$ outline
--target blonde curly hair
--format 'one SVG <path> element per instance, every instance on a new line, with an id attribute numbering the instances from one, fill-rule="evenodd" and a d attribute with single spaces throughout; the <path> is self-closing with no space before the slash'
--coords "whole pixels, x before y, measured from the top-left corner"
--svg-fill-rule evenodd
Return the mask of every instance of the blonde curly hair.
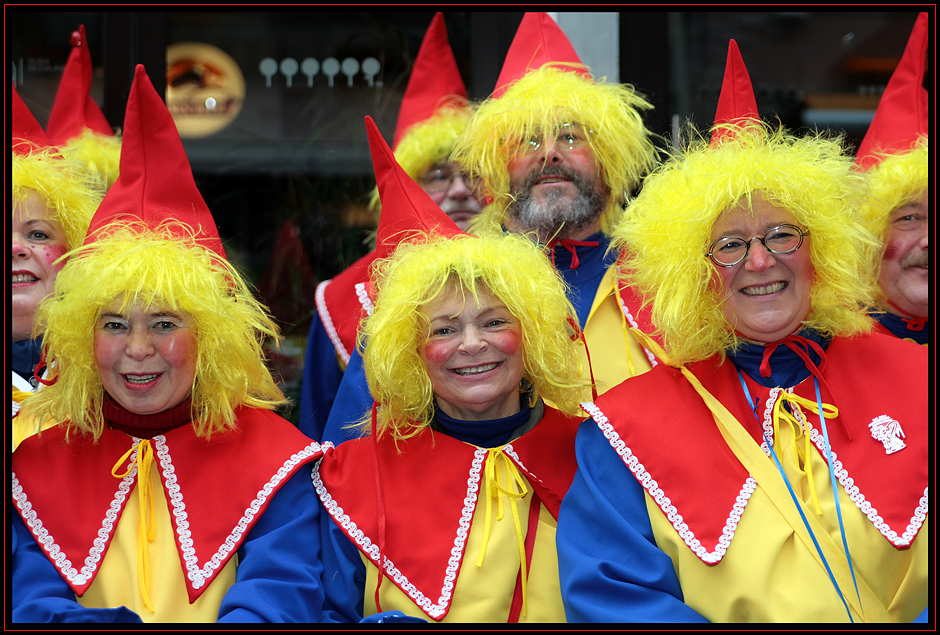
<path id="1" fill-rule="evenodd" d="M 63 157 L 57 148 L 50 147 L 33 147 L 30 152 L 23 154 L 13 153 L 11 170 L 12 184 L 12 201 L 23 205 L 30 191 L 35 191 L 46 204 L 52 215 L 52 219 L 62 226 L 68 250 L 74 249 L 82 243 L 93 216 L 104 195 L 99 181 L 77 160 Z"/>
<path id="2" fill-rule="evenodd" d="M 587 387 L 581 379 L 581 364 L 574 335 L 575 313 L 565 294 L 565 285 L 545 255 L 529 238 L 512 234 L 498 237 L 463 236 L 451 239 L 432 236 L 414 243 L 402 243 L 392 257 L 376 262 L 374 276 L 377 293 L 374 312 L 365 320 L 359 344 L 371 393 L 379 407 L 377 427 L 380 435 L 387 432 L 398 440 L 413 436 L 429 425 L 433 417 L 434 392 L 420 349 L 427 339 L 430 326 L 422 307 L 456 284 L 476 299 L 481 289 L 487 290 L 502 302 L 521 325 L 525 371 L 524 380 L 531 386 L 532 400 L 540 396 L 551 402 L 560 410 L 573 415 L 581 412 L 579 404 L 587 395 Z"/>
<path id="3" fill-rule="evenodd" d="M 547 64 L 518 79 L 500 98 L 489 98 L 482 103 L 455 148 L 452 158 L 484 181 L 485 194 L 492 200 L 472 226 L 494 230 L 505 223 L 508 209 L 513 202 L 508 165 L 520 150 L 519 140 L 566 122 L 582 124 L 591 130 L 591 145 L 599 172 L 611 193 L 607 206 L 600 219 L 600 229 L 608 231 L 622 215 L 622 208 L 644 175 L 656 165 L 657 153 L 651 139 L 653 134 L 644 126 L 641 111 L 653 108 L 632 86 L 588 79 L 570 71 L 575 65 Z"/>
<path id="4" fill-rule="evenodd" d="M 751 197 L 759 192 L 765 200 L 790 212 L 798 224 L 810 230 L 810 255 L 816 273 L 810 297 L 811 308 L 803 324 L 829 336 L 854 334 L 869 331 L 872 323 L 866 312 L 876 298 L 875 255 L 880 245 L 862 221 L 857 210 L 866 193 L 865 178 L 852 169 L 852 159 L 844 154 L 842 140 L 815 133 L 799 138 L 781 129 L 756 122 L 739 127 L 715 146 L 701 138 L 645 179 L 643 189 L 613 233 L 613 248 L 624 249 L 627 258 L 624 270 L 626 282 L 637 286 L 652 305 L 652 318 L 670 356 L 680 364 L 701 360 L 737 347 L 740 341 L 723 313 L 716 289 L 720 288 L 715 267 L 706 256 L 712 228 L 720 213 L 741 204 L 751 205 Z"/>
<path id="5" fill-rule="evenodd" d="M 55 293 L 41 304 L 37 318 L 45 330 L 44 351 L 55 381 L 24 401 L 22 416 L 36 416 L 40 420 L 68 421 L 69 431 L 78 430 L 98 438 L 103 429 L 102 403 L 105 391 L 96 368 L 94 345 L 96 323 L 106 307 L 119 300 L 122 312 L 137 301 L 146 306 L 162 306 L 191 316 L 197 344 L 196 372 L 192 392 L 192 421 L 198 435 L 208 437 L 215 432 L 233 428 L 236 423 L 235 410 L 241 406 L 272 409 L 287 402 L 264 363 L 262 345 L 264 338 L 278 339 L 278 329 L 266 310 L 254 297 L 240 274 L 226 261 L 183 235 L 194 235 L 192 228 L 179 224 L 167 224 L 155 229 L 123 222 L 104 228 L 95 242 L 71 252 L 56 281 Z"/>
<path id="6" fill-rule="evenodd" d="M 870 187 L 871 195 L 864 203 L 861 208 L 862 215 L 872 232 L 883 241 L 886 236 L 891 213 L 915 199 L 926 189 L 929 183 L 929 138 L 922 135 L 909 151 L 901 153 L 882 154 L 883 159 L 865 173 Z"/>

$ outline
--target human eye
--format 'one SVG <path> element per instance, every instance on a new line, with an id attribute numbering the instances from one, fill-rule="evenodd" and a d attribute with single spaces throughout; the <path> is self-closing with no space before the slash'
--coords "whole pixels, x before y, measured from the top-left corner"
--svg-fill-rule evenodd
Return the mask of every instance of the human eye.
<path id="1" fill-rule="evenodd" d="M 450 326 L 440 326 L 436 327 L 433 327 L 431 331 L 431 337 L 445 337 L 451 335 L 455 333 L 455 329 Z"/>
<path id="2" fill-rule="evenodd" d="M 100 328 L 105 331 L 111 333 L 119 333 L 124 331 L 129 327 L 126 321 L 122 319 L 113 317 L 103 317 L 100 321 Z"/>
<path id="3" fill-rule="evenodd" d="M 51 239 L 48 233 L 41 230 L 36 229 L 29 232 L 27 236 L 29 240 L 38 241 L 45 241 Z"/>
<path id="4" fill-rule="evenodd" d="M 724 238 L 715 243 L 714 251 L 724 252 L 725 253 L 733 252 L 737 250 L 746 248 L 744 239 L 730 238 Z"/>
<path id="5" fill-rule="evenodd" d="M 796 239 L 800 233 L 797 228 L 790 226 L 781 226 L 771 229 L 765 236 L 765 241 L 775 244 L 786 244 Z"/>

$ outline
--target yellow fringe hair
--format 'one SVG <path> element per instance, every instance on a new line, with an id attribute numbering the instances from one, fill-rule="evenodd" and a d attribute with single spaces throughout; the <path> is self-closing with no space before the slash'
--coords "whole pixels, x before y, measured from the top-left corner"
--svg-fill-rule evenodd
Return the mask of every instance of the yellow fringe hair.
<path id="1" fill-rule="evenodd" d="M 87 172 L 83 165 L 75 160 L 62 157 L 55 148 L 37 148 L 27 155 L 12 154 L 12 201 L 23 204 L 30 190 L 37 192 L 49 208 L 53 219 L 61 225 L 65 236 L 67 249 L 71 250 L 82 244 L 93 216 L 105 192 L 97 186 L 97 180 Z"/>
<path id="2" fill-rule="evenodd" d="M 69 260 L 58 275 L 54 293 L 41 304 L 37 320 L 45 330 L 44 350 L 56 381 L 24 401 L 22 416 L 37 416 L 39 420 L 68 421 L 69 433 L 76 430 L 99 438 L 104 426 L 102 414 L 103 386 L 96 369 L 94 343 L 96 324 L 104 309 L 117 299 L 122 302 L 121 312 L 138 300 L 145 306 L 160 306 L 192 316 L 197 343 L 197 363 L 192 395 L 192 421 L 198 435 L 208 438 L 215 432 L 236 427 L 235 409 L 241 406 L 272 409 L 287 402 L 264 363 L 262 345 L 265 338 L 279 339 L 277 327 L 265 309 L 253 296 L 245 281 L 229 263 L 191 241 L 178 238 L 181 231 L 193 235 L 189 227 L 166 225 L 154 230 L 142 225 L 120 223 L 103 232 L 108 235 L 69 254 Z"/>
<path id="3" fill-rule="evenodd" d="M 815 273 L 810 309 L 804 324 L 830 336 L 847 336 L 871 330 L 871 320 L 866 314 L 876 296 L 875 259 L 880 245 L 856 212 L 866 192 L 864 176 L 854 171 L 852 159 L 844 154 L 842 140 L 814 134 L 801 138 L 760 123 L 736 130 L 735 135 L 714 148 L 701 138 L 664 165 L 644 181 L 642 192 L 628 208 L 623 221 L 614 231 L 612 248 L 624 249 L 628 257 L 624 281 L 637 286 L 652 305 L 652 319 L 666 343 L 667 352 L 680 364 L 698 361 L 739 346 L 733 327 L 724 317 L 716 291 L 720 284 L 715 267 L 706 255 L 714 222 L 722 212 L 743 202 L 750 205 L 751 195 L 760 192 L 767 201 L 790 211 L 797 224 L 810 230 L 809 246 Z"/>
<path id="4" fill-rule="evenodd" d="M 871 196 L 861 208 L 863 218 L 867 221 L 872 232 L 883 241 L 886 236 L 891 213 L 915 199 L 929 186 L 929 139 L 923 135 L 911 150 L 903 153 L 885 155 L 884 159 L 866 173 L 871 191 Z"/>
<path id="5" fill-rule="evenodd" d="M 467 127 L 473 111 L 473 105 L 466 104 L 459 108 L 449 107 L 440 108 L 431 118 L 412 125 L 402 137 L 394 152 L 395 159 L 406 173 L 416 182 L 432 165 L 448 160 L 457 140 Z M 371 195 L 370 208 L 377 214 L 381 208 L 377 186 Z"/>
<path id="6" fill-rule="evenodd" d="M 375 310 L 365 321 L 359 344 L 372 397 L 379 404 L 377 426 L 379 435 L 390 433 L 394 439 L 407 439 L 430 425 L 433 415 L 434 393 L 420 350 L 430 333 L 430 324 L 421 309 L 456 281 L 476 299 L 480 288 L 485 288 L 502 301 L 521 326 L 525 364 L 524 378 L 533 388 L 533 396 L 541 396 L 563 411 L 572 415 L 581 414 L 579 403 L 589 395 L 581 378 L 581 363 L 571 323 L 577 324 L 574 310 L 565 294 L 565 285 L 547 258 L 528 237 L 511 235 L 496 237 L 429 238 L 419 243 L 403 243 L 392 257 L 376 263 L 373 277 L 377 290 Z"/>
<path id="7" fill-rule="evenodd" d="M 603 79 L 594 82 L 569 71 L 574 65 L 548 64 L 527 74 L 515 83 L 500 98 L 489 98 L 481 104 L 455 149 L 452 158 L 483 179 L 485 191 L 491 202 L 472 224 L 482 231 L 496 231 L 505 223 L 507 210 L 511 203 L 509 164 L 519 150 L 519 140 L 566 122 L 580 123 L 592 130 L 591 146 L 598 168 L 611 192 L 610 201 L 600 220 L 600 230 L 607 232 L 621 216 L 623 207 L 644 175 L 657 164 L 657 152 L 651 140 L 652 133 L 644 126 L 641 111 L 653 108 L 631 85 L 608 83 Z"/>
<path id="8" fill-rule="evenodd" d="M 118 178 L 121 147 L 121 138 L 117 136 L 106 136 L 85 128 L 81 134 L 69 140 L 62 148 L 63 154 L 84 163 L 89 171 L 100 180 L 98 187 L 104 191 L 108 190 Z"/>

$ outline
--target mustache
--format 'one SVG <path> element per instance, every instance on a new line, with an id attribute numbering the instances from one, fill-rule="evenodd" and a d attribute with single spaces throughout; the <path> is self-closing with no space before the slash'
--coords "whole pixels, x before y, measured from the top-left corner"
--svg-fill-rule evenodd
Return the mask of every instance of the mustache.
<path id="1" fill-rule="evenodd" d="M 922 267 L 929 268 L 930 266 L 929 259 L 930 261 L 929 253 L 923 252 L 918 252 L 920 253 L 913 254 L 903 260 L 901 264 L 904 269 L 915 267 Z"/>
<path id="2" fill-rule="evenodd" d="M 563 165 L 550 165 L 532 171 L 520 189 L 527 191 L 534 185 L 535 181 L 545 176 L 561 176 L 571 180 L 580 187 L 584 183 L 584 179 L 576 172 L 572 169 L 570 169 Z"/>

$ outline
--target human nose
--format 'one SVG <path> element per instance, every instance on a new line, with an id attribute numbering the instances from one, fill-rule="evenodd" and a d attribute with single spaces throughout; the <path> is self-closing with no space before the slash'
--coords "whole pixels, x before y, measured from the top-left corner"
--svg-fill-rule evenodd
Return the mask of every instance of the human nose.
<path id="1" fill-rule="evenodd" d="M 750 239 L 748 252 L 745 256 L 745 268 L 751 271 L 761 272 L 772 267 L 775 263 L 774 254 L 766 246 L 760 236 Z"/>
<path id="2" fill-rule="evenodd" d="M 26 242 L 21 234 L 15 231 L 12 235 L 12 258 L 15 259 L 19 258 L 24 259 L 28 258 L 30 254 L 29 250 L 26 246 Z"/>
<path id="3" fill-rule="evenodd" d="M 472 194 L 472 189 L 467 182 L 462 174 L 455 174 L 447 191 L 447 196 L 452 198 L 463 199 L 469 198 Z"/>
<path id="4" fill-rule="evenodd" d="M 142 360 L 153 354 L 154 349 L 150 334 L 143 329 L 133 328 L 129 332 L 126 350 L 126 354 L 130 357 L 136 360 Z"/>
<path id="5" fill-rule="evenodd" d="M 459 346 L 457 351 L 470 355 L 474 355 L 485 349 L 487 345 L 481 334 L 477 328 L 471 326 L 463 330 Z"/>
<path id="6" fill-rule="evenodd" d="M 564 154 L 555 137 L 546 135 L 542 141 L 542 146 L 539 151 L 539 159 L 542 164 L 557 164 L 564 161 Z"/>

